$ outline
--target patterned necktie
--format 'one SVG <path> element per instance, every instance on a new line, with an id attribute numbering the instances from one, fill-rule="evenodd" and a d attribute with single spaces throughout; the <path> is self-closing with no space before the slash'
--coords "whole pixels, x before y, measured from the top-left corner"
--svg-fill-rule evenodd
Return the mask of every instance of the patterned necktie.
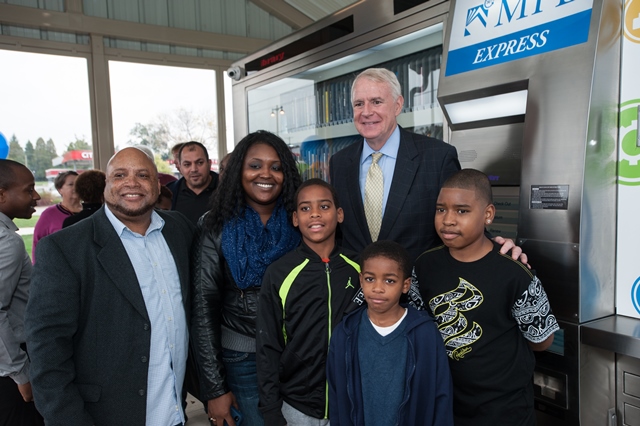
<path id="1" fill-rule="evenodd" d="M 384 191 L 383 176 L 382 170 L 378 163 L 383 154 L 378 152 L 372 153 L 372 163 L 368 171 L 365 186 L 364 206 L 365 214 L 371 237 L 373 242 L 377 241 L 379 235 L 382 219 L 382 212 Z"/>

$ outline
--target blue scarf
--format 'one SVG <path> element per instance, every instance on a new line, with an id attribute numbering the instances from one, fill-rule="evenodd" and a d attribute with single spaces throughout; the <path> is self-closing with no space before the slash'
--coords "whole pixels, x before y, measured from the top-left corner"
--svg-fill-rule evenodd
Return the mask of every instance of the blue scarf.
<path id="1" fill-rule="evenodd" d="M 300 236 L 298 232 L 289 222 L 287 213 L 282 203 L 279 200 L 265 227 L 258 213 L 248 205 L 244 215 L 237 216 L 224 224 L 222 231 L 222 252 L 229 266 L 232 275 L 237 285 L 241 289 L 260 286 L 265 271 L 268 266 L 284 254 L 294 249 L 300 243 Z"/>

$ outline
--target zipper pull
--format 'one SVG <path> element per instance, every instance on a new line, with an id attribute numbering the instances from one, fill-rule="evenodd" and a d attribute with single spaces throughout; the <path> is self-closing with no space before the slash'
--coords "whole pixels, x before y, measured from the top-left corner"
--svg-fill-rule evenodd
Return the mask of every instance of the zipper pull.
<path id="1" fill-rule="evenodd" d="M 322 260 L 325 264 L 325 271 L 326 273 L 330 273 L 330 269 L 329 265 L 330 259 L 328 258 L 322 258 Z"/>

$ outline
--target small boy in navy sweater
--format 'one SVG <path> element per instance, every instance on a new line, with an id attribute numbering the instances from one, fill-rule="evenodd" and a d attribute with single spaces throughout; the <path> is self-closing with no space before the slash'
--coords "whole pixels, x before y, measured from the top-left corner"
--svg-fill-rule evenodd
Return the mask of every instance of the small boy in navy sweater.
<path id="1" fill-rule="evenodd" d="M 336 244 L 336 228 L 344 217 L 333 187 L 321 179 L 309 179 L 301 184 L 296 194 L 296 209 L 292 218 L 294 226 L 298 227 L 302 236 L 301 244 L 268 267 L 263 279 L 258 309 L 256 342 L 259 395 L 259 406 L 267 426 L 295 425 L 324 425 L 329 424 L 326 376 L 326 357 L 333 330 L 345 313 L 359 306 L 352 300 L 357 293 L 359 268 L 355 253 L 347 252 Z"/>
<path id="2" fill-rule="evenodd" d="M 399 304 L 401 295 L 408 293 L 411 283 L 411 262 L 408 254 L 404 248 L 392 241 L 378 241 L 368 246 L 362 253 L 360 283 L 367 305 L 348 315 L 336 329 L 331 340 L 327 365 L 327 377 L 329 384 L 329 404 L 331 425 L 376 426 L 402 425 L 423 426 L 445 426 L 453 424 L 452 409 L 452 388 L 447 359 L 442 340 L 434 322 L 427 312 L 417 310 L 412 307 Z"/>

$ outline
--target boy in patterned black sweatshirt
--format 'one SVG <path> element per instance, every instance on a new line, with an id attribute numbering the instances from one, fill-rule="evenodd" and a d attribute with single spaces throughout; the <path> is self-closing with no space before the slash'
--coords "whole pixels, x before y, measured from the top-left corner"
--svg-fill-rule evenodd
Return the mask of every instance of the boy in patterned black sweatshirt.
<path id="1" fill-rule="evenodd" d="M 359 306 L 353 300 L 359 288 L 359 268 L 355 253 L 346 252 L 336 244 L 336 228 L 344 219 L 333 186 L 319 179 L 309 179 L 301 185 L 296 195 L 296 210 L 293 214 L 293 224 L 301 230 L 302 242 L 298 247 L 269 266 L 264 276 L 260 296 L 257 321 L 257 362 L 260 399 L 259 406 L 266 424 L 271 426 L 311 424 L 319 425 L 328 424 L 328 404 L 325 365 L 332 331 L 346 313 Z"/>
<path id="2" fill-rule="evenodd" d="M 416 261 L 415 270 L 421 293 L 435 317 L 447 351 L 454 387 L 454 414 L 456 426 L 535 426 L 535 416 L 533 404 L 533 373 L 535 362 L 533 350 L 542 351 L 550 346 L 558 326 L 541 283 L 534 273 L 521 263 L 499 253 L 499 247 L 485 236 L 484 228 L 494 220 L 495 208 L 492 201 L 491 185 L 486 175 L 474 169 L 464 169 L 451 176 L 443 185 L 436 203 L 435 228 L 444 245 L 425 252 Z"/>

